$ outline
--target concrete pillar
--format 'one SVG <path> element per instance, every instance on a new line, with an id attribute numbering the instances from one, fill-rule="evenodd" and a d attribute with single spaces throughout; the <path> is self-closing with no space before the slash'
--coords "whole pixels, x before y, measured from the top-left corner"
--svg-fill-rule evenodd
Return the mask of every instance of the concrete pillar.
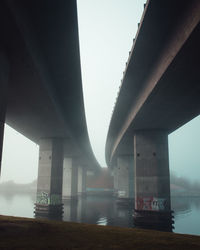
<path id="1" fill-rule="evenodd" d="M 0 90 L 1 88 L 0 93 L 0 168 L 1 170 L 2 152 L 3 146 L 4 128 L 6 111 L 7 103 L 8 82 L 9 74 L 9 69 L 10 71 L 8 59 L 5 53 L 4 54 L 4 49 L 0 47 Z"/>
<path id="2" fill-rule="evenodd" d="M 114 196 L 117 197 L 118 191 L 118 170 L 117 166 L 114 166 L 113 171 L 113 175 L 114 189 Z"/>
<path id="3" fill-rule="evenodd" d="M 87 176 L 87 170 L 88 169 L 84 168 L 82 170 L 82 195 L 86 195 L 86 190 Z"/>
<path id="4" fill-rule="evenodd" d="M 63 199 L 66 199 L 77 198 L 78 186 L 78 164 L 77 164 L 75 159 L 73 158 L 66 157 L 64 158 L 63 171 L 63 184 L 62 195 Z"/>
<path id="5" fill-rule="evenodd" d="M 122 155 L 117 157 L 117 172 L 116 183 L 118 190 L 118 198 L 120 198 L 133 199 L 134 195 L 134 187 L 133 183 L 134 175 L 134 169 L 133 156 L 131 155 Z"/>
<path id="6" fill-rule="evenodd" d="M 5 123 L 1 117 L 0 122 L 0 169 L 1 169 L 2 155 L 3 145 L 4 131 L 4 125 Z"/>
<path id="7" fill-rule="evenodd" d="M 78 170 L 78 194 L 82 196 L 83 194 L 83 196 L 86 195 L 86 175 L 87 171 L 85 167 L 80 167 L 79 165 Z"/>
<path id="8" fill-rule="evenodd" d="M 49 138 L 47 139 L 41 139 L 39 145 L 40 145 L 39 158 L 38 180 L 37 185 L 37 190 L 36 211 L 35 209 L 36 214 L 42 213 L 44 212 L 49 214 L 54 213 L 61 212 L 62 208 L 62 186 L 63 164 L 63 140 L 56 138 Z"/>
<path id="9" fill-rule="evenodd" d="M 134 136 L 134 155 L 135 177 L 135 210 L 142 211 L 170 211 L 171 207 L 170 202 L 170 188 L 169 171 L 168 148 L 168 134 L 164 131 L 146 130 L 144 131 L 137 131 Z"/>

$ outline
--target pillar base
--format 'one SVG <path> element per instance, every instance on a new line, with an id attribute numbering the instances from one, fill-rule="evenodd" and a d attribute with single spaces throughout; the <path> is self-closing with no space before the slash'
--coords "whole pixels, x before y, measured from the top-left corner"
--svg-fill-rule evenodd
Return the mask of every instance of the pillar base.
<path id="1" fill-rule="evenodd" d="M 36 202 L 34 213 L 36 218 L 46 218 L 51 219 L 62 220 L 63 214 L 63 204 L 53 205 L 37 204 Z"/>
<path id="2" fill-rule="evenodd" d="M 174 225 L 174 220 L 173 211 L 154 211 L 134 210 L 134 223 L 135 227 L 145 229 L 160 230 L 158 231 L 172 232 L 174 228 L 173 223 Z"/>
<path id="3" fill-rule="evenodd" d="M 113 191 L 113 197 L 118 197 L 118 191 L 119 190 L 115 189 Z"/>
<path id="4" fill-rule="evenodd" d="M 76 196 L 64 196 L 63 195 L 62 200 L 78 200 L 78 195 L 74 195 Z"/>
<path id="5" fill-rule="evenodd" d="M 117 197 L 116 201 L 117 205 L 127 207 L 133 207 L 134 205 L 134 199 L 132 198 L 119 198 Z"/>
<path id="6" fill-rule="evenodd" d="M 81 197 L 86 197 L 87 195 L 87 193 L 85 192 L 82 192 L 78 193 L 78 196 Z"/>

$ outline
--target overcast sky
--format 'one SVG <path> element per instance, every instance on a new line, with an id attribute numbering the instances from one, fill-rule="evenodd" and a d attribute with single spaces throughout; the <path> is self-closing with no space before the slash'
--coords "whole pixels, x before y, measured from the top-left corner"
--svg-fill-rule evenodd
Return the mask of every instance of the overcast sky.
<path id="1" fill-rule="evenodd" d="M 144 7 L 145 0 L 78 0 L 79 35 L 80 41 L 81 60 L 83 85 L 86 115 L 90 139 L 95 155 L 102 166 L 106 166 L 104 155 L 105 155 L 105 142 L 112 111 L 122 77 L 125 66 L 137 29 Z M 3 154 L 3 159 L 1 175 L 1 181 L 12 180 L 19 183 L 24 183 L 29 182 L 37 178 L 38 164 L 38 146 L 7 126 L 5 130 Z M 200 179 L 200 117 L 198 117 L 169 136 L 170 170 L 175 172 L 179 176 L 187 177 L 194 181 Z"/>

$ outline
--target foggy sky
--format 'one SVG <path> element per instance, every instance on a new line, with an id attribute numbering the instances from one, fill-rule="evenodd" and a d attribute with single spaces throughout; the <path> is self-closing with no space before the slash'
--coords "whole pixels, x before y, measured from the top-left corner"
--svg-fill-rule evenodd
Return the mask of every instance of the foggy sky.
<path id="1" fill-rule="evenodd" d="M 80 43 L 82 74 L 84 97 L 88 129 L 91 142 L 95 154 L 102 167 L 106 167 L 105 158 L 105 145 L 108 128 L 114 104 L 125 67 L 132 45 L 143 10 L 144 0 L 78 0 L 79 35 Z M 5 130 L 2 167 L 1 176 L 1 181 L 12 180 L 19 183 L 27 183 L 37 178 L 38 164 L 38 146 L 22 136 L 17 132 L 6 126 Z M 200 116 L 173 133 L 169 137 L 170 171 L 173 171 L 177 176 L 187 177 L 192 180 L 198 180 L 200 175 L 200 134 L 199 130 L 200 126 Z"/>

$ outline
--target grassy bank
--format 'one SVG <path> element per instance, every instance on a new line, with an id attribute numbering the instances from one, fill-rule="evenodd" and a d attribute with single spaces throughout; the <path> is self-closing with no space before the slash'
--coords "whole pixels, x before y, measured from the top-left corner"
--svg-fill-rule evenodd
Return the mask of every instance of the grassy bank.
<path id="1" fill-rule="evenodd" d="M 100 226 L 67 222 L 55 222 L 51 221 L 21 218 L 0 216 L 0 249 L 89 249 L 93 250 L 100 249 L 142 249 L 155 250 L 166 249 L 175 250 L 182 249 L 180 250 L 189 249 L 200 249 L 200 236 L 194 236 L 143 230 L 104 226 Z"/>

